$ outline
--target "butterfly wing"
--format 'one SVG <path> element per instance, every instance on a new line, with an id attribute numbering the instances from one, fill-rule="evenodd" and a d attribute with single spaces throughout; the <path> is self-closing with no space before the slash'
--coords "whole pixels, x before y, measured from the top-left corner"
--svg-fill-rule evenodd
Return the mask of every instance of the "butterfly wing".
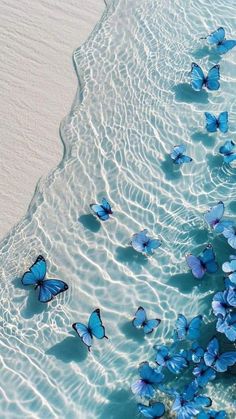
<path id="1" fill-rule="evenodd" d="M 202 266 L 201 261 L 195 256 L 191 254 L 190 254 L 186 256 L 186 260 L 188 265 L 191 270 L 194 277 L 198 279 L 199 279 L 203 278 L 204 274 L 205 274 L 206 270 L 204 266 Z"/>
<path id="2" fill-rule="evenodd" d="M 201 68 L 198 64 L 192 62 L 190 75 L 191 79 L 191 84 L 192 88 L 196 91 L 200 91 L 202 88 L 205 81 L 205 77 L 203 72 Z"/>
<path id="3" fill-rule="evenodd" d="M 145 242 L 146 244 L 149 240 L 149 238 L 147 236 L 147 229 L 145 229 L 140 232 L 133 235 L 131 240 L 131 244 L 134 249 L 138 252 L 139 252 L 143 253 L 145 249 Z"/>
<path id="4" fill-rule="evenodd" d="M 225 291 L 226 295 L 226 303 L 230 305 L 232 307 L 236 307 L 236 289 L 235 287 L 229 286 L 226 292 Z M 233 282 L 232 283 L 233 285 Z"/>
<path id="5" fill-rule="evenodd" d="M 236 46 L 236 40 L 224 40 L 223 42 L 218 45 L 217 46 L 217 50 L 219 53 L 220 54 L 224 54 Z"/>
<path id="6" fill-rule="evenodd" d="M 132 323 L 134 327 L 138 328 L 142 327 L 146 320 L 146 312 L 144 308 L 140 306 L 137 311 L 136 310 L 135 316 L 132 322 Z"/>
<path id="7" fill-rule="evenodd" d="M 217 292 L 214 296 L 213 298 L 212 305 L 213 312 L 215 316 L 222 316 L 223 318 L 226 316 L 227 312 L 227 307 L 228 305 L 226 297 L 227 296 L 227 292 Z"/>
<path id="8" fill-rule="evenodd" d="M 102 207 L 110 214 L 112 214 L 111 205 L 109 203 L 106 198 L 102 198 Z"/>
<path id="9" fill-rule="evenodd" d="M 154 385 L 162 382 L 164 378 L 164 375 L 156 371 L 152 368 L 150 367 L 148 362 L 144 362 L 140 364 L 139 369 L 139 374 L 142 380 L 146 381 L 149 383 Z"/>
<path id="10" fill-rule="evenodd" d="M 190 321 L 188 329 L 187 336 L 190 340 L 195 340 L 199 338 L 200 336 L 200 327 L 202 323 L 202 317 L 203 316 L 199 315 L 195 317 Z"/>
<path id="11" fill-rule="evenodd" d="M 236 261 L 235 259 L 231 259 L 233 260 L 230 260 L 230 262 L 226 262 L 222 264 L 222 270 L 226 273 L 230 274 L 231 273 L 236 272 Z"/>
<path id="12" fill-rule="evenodd" d="M 220 86 L 219 79 L 220 81 L 220 67 L 219 65 L 215 65 L 209 70 L 208 75 L 206 79 L 206 87 L 210 90 L 218 90 Z"/>
<path id="13" fill-rule="evenodd" d="M 157 419 L 161 417 L 165 414 L 165 407 L 163 403 L 159 402 L 156 402 L 149 406 L 146 406 L 142 404 L 138 404 L 138 409 L 141 414 L 145 417 L 155 419 Z"/>
<path id="14" fill-rule="evenodd" d="M 170 357 L 170 359 L 166 361 L 166 365 L 169 370 L 170 371 L 174 374 L 179 374 L 182 370 L 188 366 L 188 363 L 185 357 L 178 354 Z"/>
<path id="15" fill-rule="evenodd" d="M 225 37 L 225 31 L 223 27 L 219 27 L 216 31 L 212 32 L 211 34 L 206 37 L 207 41 L 210 45 L 217 44 L 223 41 Z"/>
<path id="16" fill-rule="evenodd" d="M 229 164 L 235 160 L 236 160 L 236 154 L 232 154 L 224 156 L 224 162 L 227 164 Z"/>
<path id="17" fill-rule="evenodd" d="M 217 118 L 213 115 L 207 112 L 205 112 L 206 124 L 206 128 L 208 132 L 216 132 L 217 130 Z"/>
<path id="18" fill-rule="evenodd" d="M 161 242 L 160 240 L 156 239 L 149 239 L 149 241 L 148 241 L 146 246 L 145 247 L 145 252 L 148 254 L 152 254 L 156 248 L 160 247 L 162 243 Z"/>
<path id="19" fill-rule="evenodd" d="M 177 333 L 178 339 L 181 340 L 185 339 L 187 332 L 188 323 L 186 317 L 184 316 L 185 315 L 179 314 L 175 325 Z"/>
<path id="20" fill-rule="evenodd" d="M 216 376 L 216 373 L 214 369 L 206 366 L 204 363 L 205 362 L 202 362 L 196 366 L 193 371 L 194 376 L 195 374 L 196 380 L 197 382 L 200 387 L 205 387 L 208 383 L 210 381 L 214 380 Z"/>
<path id="21" fill-rule="evenodd" d="M 228 339 L 232 342 L 235 342 L 236 340 L 236 313 L 232 314 L 230 313 L 224 318 L 226 319 L 218 318 L 218 319 L 216 327 L 216 330 L 221 333 L 224 333 Z"/>
<path id="22" fill-rule="evenodd" d="M 100 309 L 95 309 L 90 316 L 88 324 L 88 327 L 92 334 L 94 336 L 98 339 L 103 339 L 105 336 L 105 329 L 102 323 L 100 315 Z"/>
<path id="23" fill-rule="evenodd" d="M 224 214 L 224 204 L 221 200 L 218 204 L 209 209 L 207 213 L 204 214 L 204 218 L 208 225 L 212 228 L 220 221 Z"/>
<path id="24" fill-rule="evenodd" d="M 218 125 L 219 129 L 222 133 L 226 133 L 228 130 L 228 113 L 226 110 L 225 112 L 221 112 L 218 118 Z"/>
<path id="25" fill-rule="evenodd" d="M 236 236 L 234 227 L 230 227 L 226 229 L 224 229 L 223 233 L 222 233 L 225 238 L 227 238 L 229 244 L 232 248 L 236 249 Z"/>
<path id="26" fill-rule="evenodd" d="M 96 204 L 91 204 L 90 207 L 92 211 L 100 220 L 105 221 L 109 219 L 109 215 L 105 209 L 100 205 Z"/>
<path id="27" fill-rule="evenodd" d="M 174 162 L 175 164 L 179 164 L 180 166 L 180 164 L 189 163 L 192 161 L 192 158 L 186 155 L 182 155 L 178 157 Z"/>
<path id="28" fill-rule="evenodd" d="M 68 289 L 68 285 L 63 281 L 55 279 L 51 279 L 47 280 L 44 280 L 39 286 L 40 290 L 39 291 L 39 296 L 38 298 L 40 302 L 46 303 L 50 301 L 57 295 L 67 290 Z"/>
<path id="29" fill-rule="evenodd" d="M 207 366 L 211 366 L 214 364 L 215 360 L 215 359 L 219 354 L 219 343 L 217 339 L 217 338 L 214 337 L 213 340 L 212 338 L 208 344 L 207 349 L 204 355 L 204 361 Z"/>
<path id="30" fill-rule="evenodd" d="M 148 399 L 152 399 L 155 393 L 155 390 L 153 386 L 142 380 L 139 380 L 137 381 L 131 385 L 131 389 L 134 394 L 140 397 L 143 397 Z"/>
<path id="31" fill-rule="evenodd" d="M 74 323 L 72 326 L 79 336 L 84 344 L 88 347 L 88 349 L 89 351 L 92 344 L 92 337 L 88 329 L 88 327 L 81 323 Z"/>
<path id="32" fill-rule="evenodd" d="M 170 154 L 170 158 L 171 156 L 172 160 L 176 160 L 179 156 L 180 155 L 186 152 L 186 146 L 182 144 L 183 145 L 178 145 L 174 146 L 174 147 L 171 153 Z"/>
<path id="33" fill-rule="evenodd" d="M 199 257 L 199 258 L 201 261 L 205 266 L 207 272 L 210 273 L 214 273 L 218 270 L 218 266 L 216 262 L 215 261 L 215 254 L 211 245 L 208 245 L 203 251 Z"/>
<path id="34" fill-rule="evenodd" d="M 168 356 L 169 352 L 168 348 L 164 345 L 160 346 L 156 346 L 155 348 L 156 352 L 156 356 L 155 360 L 157 364 L 161 366 L 165 366 L 166 364 L 166 360 L 164 359 Z"/>
<path id="35" fill-rule="evenodd" d="M 159 319 L 150 319 L 152 320 L 148 320 L 144 327 L 144 332 L 145 334 L 149 334 L 153 332 L 154 329 L 158 327 L 161 322 L 161 320 Z"/>
<path id="36" fill-rule="evenodd" d="M 29 271 L 28 271 L 23 275 L 22 280 L 22 284 L 25 285 L 36 285 L 38 281 L 40 281 L 44 280 L 46 273 L 46 262 L 43 256 L 39 255 L 34 264 L 30 267 Z"/>
<path id="37" fill-rule="evenodd" d="M 233 366 L 236 362 L 236 351 L 230 351 L 232 352 L 228 352 L 222 353 L 216 361 L 214 367 L 218 372 L 223 372 L 227 371 L 228 367 Z"/>
<path id="38" fill-rule="evenodd" d="M 233 141 L 229 140 L 225 142 L 224 145 L 219 148 L 220 155 L 221 154 L 226 155 L 230 155 L 232 152 L 235 146 L 235 143 Z"/>

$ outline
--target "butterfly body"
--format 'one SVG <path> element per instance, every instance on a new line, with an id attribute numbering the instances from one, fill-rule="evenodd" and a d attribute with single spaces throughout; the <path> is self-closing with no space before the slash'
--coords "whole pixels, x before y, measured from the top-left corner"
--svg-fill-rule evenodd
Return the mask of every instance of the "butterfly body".
<path id="1" fill-rule="evenodd" d="M 30 285 L 34 285 L 35 289 L 39 289 L 39 294 L 38 298 L 40 302 L 46 303 L 52 300 L 55 296 L 68 289 L 68 285 L 63 281 L 56 279 L 45 279 L 47 267 L 46 266 L 46 261 L 43 256 L 39 255 L 36 260 L 34 264 L 30 267 L 29 271 L 25 272 L 22 278 L 22 284 L 27 286 Z"/>
<path id="2" fill-rule="evenodd" d="M 190 163 L 192 160 L 192 158 L 184 154 L 186 152 L 186 148 L 185 145 L 178 145 L 176 146 L 175 146 L 170 154 L 171 160 L 172 158 L 173 163 L 179 165 L 185 163 Z"/>
<path id="3" fill-rule="evenodd" d="M 190 75 L 191 79 L 191 84 L 192 88 L 196 91 L 201 91 L 201 89 L 205 86 L 207 89 L 212 90 L 218 90 L 220 86 L 219 79 L 220 81 L 220 66 L 218 65 L 213 66 L 209 71 L 207 76 L 205 76 L 201 68 L 198 64 L 194 63 L 192 63 Z"/>
<path id="4" fill-rule="evenodd" d="M 206 272 L 209 273 L 214 273 L 218 270 L 218 266 L 215 260 L 215 255 L 212 246 L 209 244 L 198 257 L 195 256 L 191 254 L 187 255 L 186 258 L 187 263 L 191 270 L 194 277 L 198 279 L 202 279 Z"/>
<path id="5" fill-rule="evenodd" d="M 154 319 L 148 320 L 147 318 L 145 309 L 141 306 L 140 306 L 136 312 L 135 315 L 134 319 L 132 321 L 133 326 L 136 328 L 143 328 L 145 334 L 149 334 L 152 333 L 155 328 L 160 324 L 161 320 L 159 319 Z"/>
<path id="6" fill-rule="evenodd" d="M 231 140 L 227 140 L 224 144 L 224 145 L 219 148 L 219 153 L 223 155 L 224 161 L 226 164 L 230 164 L 232 161 L 236 160 L 236 156 L 235 143 Z"/>
<path id="7" fill-rule="evenodd" d="M 162 382 L 164 378 L 163 374 L 158 372 L 150 366 L 148 362 L 142 362 L 139 367 L 139 371 L 140 379 L 134 383 L 131 387 L 132 392 L 136 395 L 150 399 L 154 397 L 155 391 L 156 386 L 157 386 Z"/>
<path id="8" fill-rule="evenodd" d="M 184 392 L 180 394 L 178 393 L 172 406 L 172 411 L 176 412 L 176 417 L 179 419 L 191 419 L 200 412 L 201 408 L 211 406 L 212 402 L 210 398 L 202 395 L 198 395 L 199 388 L 197 382 L 193 382 L 186 386 Z"/>
<path id="9" fill-rule="evenodd" d="M 82 341 L 87 347 L 89 351 L 92 345 L 93 337 L 96 337 L 97 339 L 101 339 L 105 338 L 108 339 L 106 335 L 105 334 L 105 329 L 102 323 L 101 317 L 100 314 L 100 309 L 96 309 L 91 313 L 88 324 L 87 326 L 82 323 L 73 323 L 72 327 L 77 333 L 78 334 Z"/>
<path id="10" fill-rule="evenodd" d="M 208 44 L 212 45 L 216 45 L 217 52 L 220 54 L 224 54 L 236 46 L 236 40 L 227 40 L 225 37 L 225 31 L 223 27 L 219 27 L 216 31 L 213 32 L 205 38 L 202 39 L 207 39 Z"/>
<path id="11" fill-rule="evenodd" d="M 153 239 L 147 236 L 147 229 L 145 229 L 137 233 L 136 233 L 132 236 L 130 244 L 131 244 L 134 249 L 135 250 L 140 253 L 142 253 L 146 255 L 150 255 L 154 253 L 154 249 L 155 249 L 161 246 L 161 241 L 157 239 Z"/>
<path id="12" fill-rule="evenodd" d="M 182 370 L 188 366 L 188 363 L 185 356 L 182 354 L 171 354 L 169 350 L 166 346 L 162 345 L 164 346 L 155 346 L 156 351 L 156 363 L 160 366 L 169 368 L 167 369 L 174 374 L 179 374 Z"/>
<path id="13" fill-rule="evenodd" d="M 104 221 L 108 220 L 111 214 L 113 213 L 110 205 L 106 198 L 103 198 L 101 204 L 90 204 L 90 208 L 95 215 L 102 221 Z"/>
<path id="14" fill-rule="evenodd" d="M 185 316 L 181 314 L 179 314 L 176 322 L 176 326 L 177 336 L 178 340 L 183 340 L 187 338 L 191 340 L 195 340 L 199 338 L 200 336 L 200 327 L 202 323 L 202 317 L 203 316 L 199 315 L 195 317 L 189 322 L 187 320 Z"/>
<path id="15" fill-rule="evenodd" d="M 218 372 L 223 372 L 227 371 L 228 368 L 236 363 L 236 351 L 233 351 L 221 353 L 219 351 L 219 344 L 218 339 L 214 337 L 211 340 L 208 344 L 206 351 L 204 355 L 204 361 L 206 365 L 207 366 L 211 367 L 217 371 Z"/>
<path id="16" fill-rule="evenodd" d="M 228 112 L 221 112 L 218 117 L 215 116 L 207 112 L 205 112 L 206 124 L 206 128 L 208 132 L 216 132 L 218 128 L 222 133 L 226 133 L 228 130 Z"/>

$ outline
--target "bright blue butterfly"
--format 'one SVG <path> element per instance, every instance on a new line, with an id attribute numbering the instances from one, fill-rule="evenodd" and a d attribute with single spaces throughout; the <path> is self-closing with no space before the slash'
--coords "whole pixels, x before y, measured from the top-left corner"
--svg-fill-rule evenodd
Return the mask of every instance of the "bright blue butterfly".
<path id="1" fill-rule="evenodd" d="M 162 383 L 164 379 L 164 375 L 151 367 L 150 367 L 148 362 L 142 362 L 139 367 L 139 371 L 140 379 L 134 383 L 131 387 L 132 392 L 136 395 L 142 397 L 149 399 L 153 398 L 153 397 L 155 393 L 155 389 L 158 385 Z"/>
<path id="2" fill-rule="evenodd" d="M 223 201 L 219 201 L 218 204 L 209 209 L 204 215 L 204 218 L 208 225 L 218 233 L 222 233 L 224 229 L 229 227 L 233 225 L 233 222 L 232 222 L 228 220 L 221 220 L 224 214 L 224 209 L 225 209 Z"/>
<path id="3" fill-rule="evenodd" d="M 236 154 L 235 143 L 231 140 L 227 140 L 224 144 L 224 145 L 219 148 L 219 153 L 223 155 L 224 157 L 224 161 L 226 164 L 230 164 L 232 161 L 236 160 Z"/>
<path id="4" fill-rule="evenodd" d="M 146 312 L 144 308 L 140 306 L 137 311 L 136 310 L 135 316 L 132 322 L 133 326 L 137 328 L 143 328 L 145 334 L 148 334 L 152 332 L 160 324 L 161 320 L 159 319 L 154 319 L 148 320 L 146 314 Z"/>
<path id="5" fill-rule="evenodd" d="M 228 313 L 225 318 L 223 318 L 219 317 L 217 321 L 216 329 L 219 333 L 223 333 L 231 342 L 235 342 L 236 340 L 236 313 Z M 236 362 L 236 352 L 234 353 L 235 358 L 234 363 Z"/>
<path id="6" fill-rule="evenodd" d="M 228 303 L 230 307 L 232 307 L 236 308 L 236 286 L 230 282 L 227 286 L 227 291 L 226 295 L 227 303 Z"/>
<path id="7" fill-rule="evenodd" d="M 93 212 L 100 220 L 104 221 L 108 220 L 110 215 L 113 213 L 111 209 L 111 207 L 109 203 L 106 199 L 107 198 L 103 198 L 101 204 L 90 204 L 90 207 Z"/>
<path id="8" fill-rule="evenodd" d="M 171 159 L 172 159 L 174 164 L 178 164 L 179 165 L 184 163 L 188 163 L 192 161 L 192 158 L 184 154 L 186 151 L 186 146 L 184 145 L 179 145 L 175 146 L 170 154 Z"/>
<path id="9" fill-rule="evenodd" d="M 213 368 L 206 366 L 204 362 L 202 361 L 193 369 L 193 373 L 196 378 L 197 384 L 198 382 L 199 387 L 205 387 L 208 383 L 209 382 L 215 379 L 216 375 L 216 371 Z"/>
<path id="10" fill-rule="evenodd" d="M 221 292 L 217 292 L 214 296 L 212 302 L 212 307 L 214 315 L 218 317 L 219 316 L 221 316 L 223 318 L 225 317 L 228 312 L 229 308 L 229 303 L 228 305 L 227 298 L 228 290 Z"/>
<path id="11" fill-rule="evenodd" d="M 213 66 L 209 71 L 207 77 L 205 77 L 203 72 L 201 68 L 198 64 L 194 63 L 192 63 L 190 75 L 191 77 L 191 85 L 194 90 L 199 91 L 201 90 L 203 86 L 205 86 L 210 90 L 218 90 L 220 86 L 219 79 L 220 81 L 220 66 L 218 65 Z"/>
<path id="12" fill-rule="evenodd" d="M 209 273 L 214 273 L 217 271 L 218 267 L 217 263 L 215 261 L 215 255 L 212 247 L 209 243 L 201 254 L 197 257 L 191 254 L 187 255 L 186 258 L 187 263 L 192 272 L 193 276 L 198 279 L 202 279 L 206 272 Z"/>
<path id="13" fill-rule="evenodd" d="M 161 246 L 161 241 L 157 239 L 152 239 L 147 236 L 147 229 L 145 229 L 140 232 L 133 235 L 130 243 L 134 249 L 138 252 L 148 255 L 153 254 L 154 250 L 155 249 Z"/>
<path id="14" fill-rule="evenodd" d="M 232 226 L 227 228 L 226 227 L 223 231 L 223 234 L 226 239 L 227 237 L 228 244 L 234 249 L 236 249 L 236 228 Z"/>
<path id="15" fill-rule="evenodd" d="M 49 279 L 45 280 L 46 272 L 47 269 L 46 264 L 44 257 L 40 255 L 37 258 L 34 264 L 30 268 L 23 276 L 21 281 L 23 285 L 34 285 L 35 289 L 39 288 L 39 293 L 38 298 L 40 302 L 46 303 L 50 301 L 57 295 L 62 292 L 66 291 L 68 289 L 68 285 L 64 282 L 60 280 L 54 279 Z"/>
<path id="16" fill-rule="evenodd" d="M 173 373 L 174 374 L 179 374 L 182 370 L 188 366 L 188 363 L 185 356 L 181 354 L 171 354 L 168 347 L 167 347 L 163 345 L 161 346 L 155 346 L 154 348 L 156 351 L 156 356 L 155 360 L 158 365 L 162 367 L 167 367 L 169 371 Z"/>
<path id="17" fill-rule="evenodd" d="M 195 363 L 199 363 L 203 357 L 204 353 L 204 349 L 199 345 L 197 341 L 196 341 L 194 342 L 193 342 L 191 347 L 189 351 L 191 355 L 191 360 Z"/>
<path id="18" fill-rule="evenodd" d="M 225 272 L 232 283 L 236 285 L 236 255 L 230 255 L 229 259 L 231 260 L 228 262 L 223 263 L 222 268 L 223 272 Z"/>
<path id="19" fill-rule="evenodd" d="M 211 340 L 208 344 L 206 351 L 204 355 L 204 361 L 206 365 L 211 367 L 213 368 L 218 372 L 223 372 L 227 371 L 228 367 L 229 367 L 235 364 L 236 360 L 236 351 L 226 352 L 220 354 L 219 349 L 219 344 L 218 339 L 214 337 Z"/>
<path id="20" fill-rule="evenodd" d="M 91 314 L 89 319 L 88 326 L 85 325 L 81 323 L 74 323 L 72 326 L 76 332 L 77 332 L 83 343 L 87 346 L 89 351 L 92 344 L 93 337 L 96 337 L 97 339 L 101 339 L 105 338 L 108 339 L 106 335 L 105 334 L 105 329 L 102 323 L 101 317 L 100 314 L 100 309 L 95 309 Z"/>
<path id="21" fill-rule="evenodd" d="M 165 406 L 163 403 L 159 402 L 154 402 L 156 403 L 153 403 L 148 406 L 142 405 L 144 404 L 138 404 L 138 409 L 141 414 L 145 417 L 155 419 L 157 419 L 161 417 L 165 414 Z"/>
<path id="22" fill-rule="evenodd" d="M 197 415 L 197 419 L 226 419 L 227 416 L 225 411 L 221 411 L 210 410 L 205 412 L 204 411 L 200 412 L 198 416 Z"/>
<path id="23" fill-rule="evenodd" d="M 178 340 L 182 340 L 187 339 L 194 340 L 199 338 L 200 336 L 200 327 L 202 323 L 202 317 L 203 316 L 199 315 L 195 317 L 189 322 L 187 320 L 185 316 L 181 314 L 179 314 L 176 323 L 175 328 L 176 326 L 177 336 Z"/>
<path id="24" fill-rule="evenodd" d="M 207 39 L 208 44 L 212 45 L 216 45 L 217 51 L 220 54 L 224 54 L 233 48 L 236 44 L 236 40 L 226 40 L 225 37 L 225 31 L 223 27 L 219 27 L 216 31 L 213 32 L 205 38 L 200 38 L 203 39 Z"/>
<path id="25" fill-rule="evenodd" d="M 198 395 L 199 388 L 197 382 L 193 382 L 186 386 L 184 392 L 181 394 L 178 393 L 172 406 L 172 411 L 176 413 L 177 419 L 191 419 L 201 411 L 205 407 L 211 406 L 212 402 L 210 398 L 202 395 Z"/>
<path id="26" fill-rule="evenodd" d="M 215 116 L 207 112 L 205 112 L 206 122 L 206 128 L 208 132 L 216 132 L 218 128 L 222 133 L 226 133 L 228 130 L 228 112 L 226 111 L 220 113 L 218 118 Z"/>

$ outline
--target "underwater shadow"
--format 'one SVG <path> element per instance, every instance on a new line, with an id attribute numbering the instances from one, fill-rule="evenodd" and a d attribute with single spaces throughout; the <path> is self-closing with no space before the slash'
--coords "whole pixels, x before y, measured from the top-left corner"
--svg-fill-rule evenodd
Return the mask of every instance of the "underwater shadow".
<path id="1" fill-rule="evenodd" d="M 181 172 L 180 165 L 175 165 L 168 154 L 165 155 L 165 161 L 164 159 L 161 163 L 161 168 L 163 171 L 167 180 L 173 180 L 171 181 L 177 180 L 181 177 L 182 173 Z"/>
<path id="2" fill-rule="evenodd" d="M 197 228 L 196 229 L 192 229 L 189 233 L 188 237 L 191 239 L 191 243 L 193 240 L 195 244 L 200 246 L 204 246 L 205 244 L 209 242 L 209 232 L 207 228 L 203 229 Z"/>
<path id="3" fill-rule="evenodd" d="M 173 91 L 175 95 L 176 100 L 180 102 L 191 103 L 193 103 L 192 102 L 205 104 L 208 103 L 208 94 L 207 92 L 203 90 L 199 91 L 199 92 L 194 90 L 189 83 L 181 83 L 173 87 Z"/>
<path id="4" fill-rule="evenodd" d="M 134 250 L 131 246 L 127 247 L 120 246 L 116 248 L 116 257 L 118 261 L 132 266 L 133 264 L 142 265 L 146 265 L 148 262 L 148 258 L 144 255 Z"/>
<path id="5" fill-rule="evenodd" d="M 212 61 L 216 64 L 217 64 L 221 61 L 222 57 L 221 56 L 217 51 L 216 49 L 213 49 L 207 46 L 202 46 L 204 47 L 201 47 L 192 52 L 191 55 L 196 59 L 200 59 L 204 58 L 208 56 L 210 61 Z"/>
<path id="6" fill-rule="evenodd" d="M 108 397 L 108 403 L 102 406 L 102 411 L 97 415 L 98 419 L 102 419 L 106 418 L 113 419 L 133 419 L 138 416 L 137 407 L 137 403 L 132 396 L 131 391 L 126 390 L 122 389 L 118 390 L 112 392 Z"/>
<path id="7" fill-rule="evenodd" d="M 79 217 L 78 220 L 85 228 L 95 233 L 99 231 L 101 227 L 101 225 L 99 221 L 91 214 L 84 214 Z"/>
<path id="8" fill-rule="evenodd" d="M 88 350 L 82 342 L 78 337 L 79 336 L 69 336 L 49 349 L 45 352 L 48 356 L 49 355 L 53 356 L 62 361 L 65 363 L 69 363 L 73 361 L 77 362 L 81 362 L 85 360 L 87 358 L 88 354 Z"/>
<path id="9" fill-rule="evenodd" d="M 24 286 L 21 281 L 21 278 L 17 278 L 13 280 L 13 282 L 14 286 L 19 289 L 23 289 L 27 293 L 28 290 L 28 297 L 26 294 L 26 302 L 25 306 L 21 312 L 21 315 L 26 319 L 32 318 L 35 315 L 41 314 L 41 313 L 47 309 L 48 309 L 47 304 L 43 303 L 41 303 L 38 299 L 38 290 L 35 290 L 33 287 L 29 286 Z"/>
<path id="10" fill-rule="evenodd" d="M 223 165 L 223 160 L 222 156 L 219 155 L 207 154 L 206 157 L 208 167 L 212 169 L 217 168 L 221 168 Z"/>
<path id="11" fill-rule="evenodd" d="M 193 133 L 191 136 L 192 140 L 197 142 L 201 142 L 207 147 L 213 147 L 215 145 L 216 137 L 212 136 L 209 135 L 209 134 L 198 131 L 198 132 Z"/>
<path id="12" fill-rule="evenodd" d="M 130 322 L 123 323 L 121 327 L 120 328 L 121 332 L 127 337 L 125 338 L 131 339 L 138 342 L 144 341 L 144 337 L 145 335 L 143 329 L 138 329 L 133 326 L 132 321 L 128 321 Z"/>

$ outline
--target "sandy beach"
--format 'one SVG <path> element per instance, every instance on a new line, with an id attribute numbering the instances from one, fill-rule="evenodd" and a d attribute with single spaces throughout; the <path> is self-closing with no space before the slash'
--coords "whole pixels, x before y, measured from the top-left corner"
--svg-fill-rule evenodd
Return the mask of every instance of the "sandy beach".
<path id="1" fill-rule="evenodd" d="M 0 176 L 1 203 L 0 220 L 0 237 L 4 236 L 20 219 L 25 213 L 34 193 L 35 187 L 40 177 L 46 176 L 51 169 L 57 165 L 62 156 L 62 146 L 59 134 L 59 125 L 62 119 L 70 110 L 77 87 L 77 81 L 72 62 L 72 56 L 73 50 L 79 47 L 86 39 L 99 19 L 105 6 L 104 0 L 56 0 L 52 2 L 48 0 L 41 0 L 36 2 L 8 0 L 3 0 L 0 4 L 0 11 L 2 19 L 2 29 L 0 37 L 1 47 L 0 73 L 1 97 L 0 111 L 1 117 L 0 131 L 1 141 Z"/>

